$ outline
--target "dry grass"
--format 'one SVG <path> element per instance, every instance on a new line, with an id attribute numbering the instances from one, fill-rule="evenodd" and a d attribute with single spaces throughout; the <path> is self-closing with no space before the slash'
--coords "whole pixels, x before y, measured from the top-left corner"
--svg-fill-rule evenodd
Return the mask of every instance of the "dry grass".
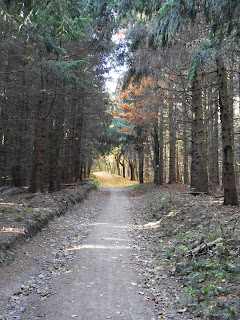
<path id="1" fill-rule="evenodd" d="M 122 178 L 122 177 L 117 175 L 111 174 L 104 172 L 94 172 L 94 174 L 98 181 L 100 187 L 104 187 L 102 188 L 109 187 L 125 187 L 136 184 L 137 183 L 136 181 L 132 181 L 128 178 Z"/>

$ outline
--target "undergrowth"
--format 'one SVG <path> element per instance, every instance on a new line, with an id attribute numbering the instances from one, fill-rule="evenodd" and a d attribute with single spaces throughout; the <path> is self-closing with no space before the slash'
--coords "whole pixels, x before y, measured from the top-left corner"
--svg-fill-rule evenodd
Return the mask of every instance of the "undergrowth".
<path id="1" fill-rule="evenodd" d="M 176 210 L 182 207 L 182 203 L 180 201 L 176 201 L 176 200 L 173 195 L 170 189 L 164 196 L 161 197 L 160 198 L 158 194 L 153 193 L 151 199 L 149 199 L 149 204 L 152 210 L 152 216 L 157 219 L 161 218 L 163 214 L 166 214 L 171 212 L 171 214 L 174 214 Z"/>
<path id="2" fill-rule="evenodd" d="M 89 180 L 89 182 L 97 186 L 99 186 L 99 183 L 96 177 L 94 176 L 92 176 Z"/>
<path id="3" fill-rule="evenodd" d="M 0 210 L 0 219 L 4 217 L 2 216 L 7 216 L 8 221 L 12 222 L 16 221 L 18 222 L 22 221 L 23 218 L 25 213 L 21 210 L 17 208 L 13 207 L 1 207 Z"/>
<path id="4" fill-rule="evenodd" d="M 10 250 L 2 251 L 0 247 L 0 266 L 2 266 L 8 264 L 12 261 L 14 260 L 15 253 L 14 255 L 14 253 L 9 251 Z"/>
<path id="5" fill-rule="evenodd" d="M 176 307 L 179 307 L 179 303 L 194 315 L 201 319 L 208 320 L 222 319 L 235 320 L 240 319 L 240 262 L 239 258 L 240 248 L 240 228 L 238 224 L 240 220 L 237 208 L 232 208 L 229 213 L 229 208 L 222 206 L 219 213 L 219 204 L 215 202 L 209 197 L 204 197 L 194 198 L 189 195 L 183 195 L 164 188 L 153 191 L 150 187 L 149 190 L 145 189 L 144 201 L 145 205 L 145 209 L 152 220 L 157 220 L 162 222 L 158 228 L 151 231 L 155 235 L 154 240 L 154 244 L 156 248 L 155 256 L 159 260 L 158 264 L 162 263 L 167 274 L 180 282 L 182 295 L 176 303 Z"/>
<path id="6" fill-rule="evenodd" d="M 240 295 L 239 289 L 240 281 L 239 273 L 240 269 L 240 265 L 236 258 L 236 251 L 232 250 L 232 245 L 235 241 L 225 236 L 225 233 L 219 232 L 216 228 L 215 232 L 209 233 L 201 227 L 201 230 L 196 229 L 190 232 L 180 234 L 174 240 L 166 255 L 165 265 L 173 275 L 181 280 L 183 289 L 188 295 L 187 304 L 189 309 L 196 315 L 206 319 L 240 319 L 240 305 L 239 301 Z M 214 239 L 219 239 L 216 244 L 212 247 L 200 252 L 201 245 L 210 243 Z M 196 255 L 191 253 L 196 251 Z"/>
<path id="7" fill-rule="evenodd" d="M 139 189 L 144 185 L 141 184 L 135 184 L 131 185 L 123 188 L 126 189 L 128 191 L 135 191 Z"/>

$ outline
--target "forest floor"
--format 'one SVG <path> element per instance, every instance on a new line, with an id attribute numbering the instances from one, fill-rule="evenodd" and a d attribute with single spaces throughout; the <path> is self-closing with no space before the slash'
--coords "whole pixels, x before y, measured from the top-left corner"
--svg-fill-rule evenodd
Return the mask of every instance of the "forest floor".
<path id="1" fill-rule="evenodd" d="M 240 207 L 223 206 L 223 198 L 218 195 L 206 196 L 207 195 L 194 196 L 189 193 L 188 187 L 180 184 L 166 185 L 157 187 L 152 184 L 130 187 L 134 213 L 140 248 L 144 248 L 143 255 L 151 261 L 149 269 L 146 273 L 146 281 L 159 314 L 163 318 L 168 319 L 174 309 L 178 314 L 182 312 L 182 316 L 192 314 L 192 319 L 217 320 L 229 319 L 234 320 L 240 320 Z M 173 312 L 173 319 L 177 319 Z"/>
<path id="2" fill-rule="evenodd" d="M 107 319 L 142 320 L 165 319 L 184 320 L 197 319 L 240 319 L 240 260 L 240 212 L 239 207 L 222 206 L 222 198 L 211 196 L 194 196 L 189 193 L 188 186 L 178 184 L 156 187 L 152 184 L 136 185 L 125 179 L 103 173 L 96 173 L 101 188 L 92 192 L 87 200 L 79 204 L 75 202 L 83 199 L 84 186 L 65 189 L 61 193 L 37 195 L 22 194 L 1 190 L 0 219 L 1 227 L 0 238 L 1 244 L 8 231 L 23 233 L 31 215 L 36 215 L 39 222 L 49 220 L 49 212 L 61 212 L 76 204 L 67 214 L 56 217 L 46 225 L 41 225 L 42 230 L 33 238 L 21 243 L 12 250 L 11 244 L 2 250 L 0 275 L 0 319 L 9 320 L 53 319 L 66 320 L 74 318 L 84 320 Z"/>
<path id="3" fill-rule="evenodd" d="M 87 182 L 84 182 L 79 185 L 74 184 L 63 187 L 62 191 L 51 193 L 39 193 L 29 194 L 25 188 L 0 187 L 0 265 L 11 260 L 13 253 L 7 249 L 12 249 L 17 244 L 33 236 L 47 224 L 52 219 L 56 216 L 64 214 L 74 206 L 77 202 L 81 202 L 86 198 L 90 191 L 97 187 L 95 185 Z"/>

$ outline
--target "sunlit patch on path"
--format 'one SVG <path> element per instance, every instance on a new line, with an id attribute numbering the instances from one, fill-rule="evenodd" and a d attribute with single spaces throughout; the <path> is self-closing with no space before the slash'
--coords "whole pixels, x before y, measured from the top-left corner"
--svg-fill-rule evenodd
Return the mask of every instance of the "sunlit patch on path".
<path id="1" fill-rule="evenodd" d="M 106 172 L 94 172 L 94 174 L 96 177 L 99 183 L 100 187 L 124 187 L 136 184 L 139 183 L 136 181 L 132 181 L 128 178 L 124 178 L 120 176 L 114 174 L 110 174 Z"/>

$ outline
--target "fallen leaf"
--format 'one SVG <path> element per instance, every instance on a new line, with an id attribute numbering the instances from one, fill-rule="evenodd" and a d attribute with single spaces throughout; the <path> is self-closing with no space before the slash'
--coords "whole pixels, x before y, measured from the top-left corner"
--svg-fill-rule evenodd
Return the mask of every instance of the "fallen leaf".
<path id="1" fill-rule="evenodd" d="M 177 310 L 178 313 L 182 313 L 186 312 L 186 310 L 188 309 L 185 308 Z"/>

